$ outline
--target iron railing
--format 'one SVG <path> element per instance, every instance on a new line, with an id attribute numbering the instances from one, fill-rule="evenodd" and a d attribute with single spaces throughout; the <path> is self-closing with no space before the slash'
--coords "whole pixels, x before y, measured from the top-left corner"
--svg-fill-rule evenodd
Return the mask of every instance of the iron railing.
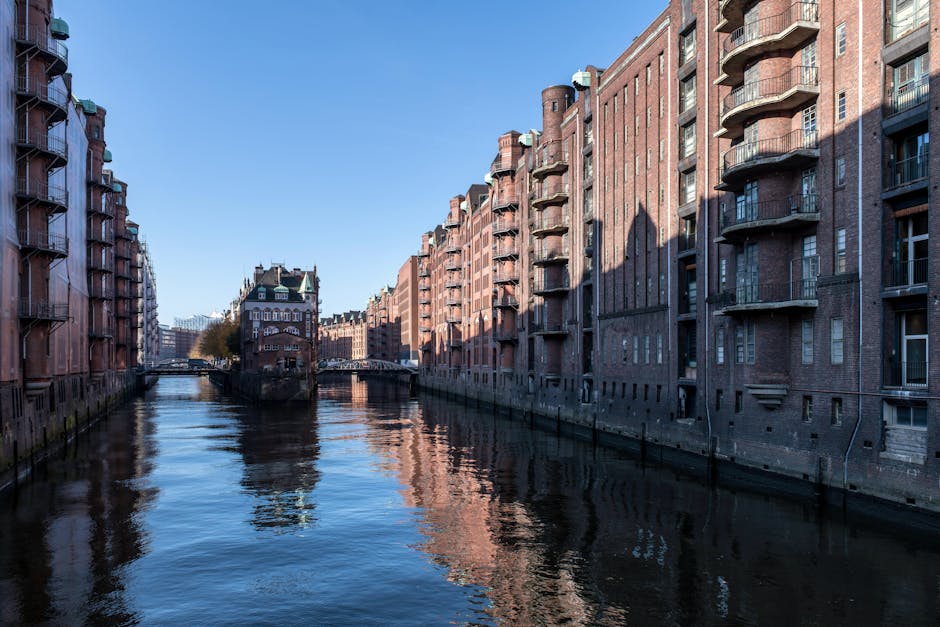
<path id="1" fill-rule="evenodd" d="M 925 149 L 924 152 L 900 160 L 888 162 L 885 175 L 885 189 L 891 189 L 910 184 L 927 179 L 929 172 L 929 157 L 928 153 Z"/>
<path id="2" fill-rule="evenodd" d="M 24 177 L 17 177 L 16 186 L 16 193 L 20 196 L 34 198 L 43 201 L 65 206 L 68 206 L 68 192 L 64 187 L 50 184 L 39 179 Z"/>
<path id="3" fill-rule="evenodd" d="M 717 305 L 719 309 L 735 306 L 767 304 L 776 304 L 804 300 L 815 300 L 817 296 L 816 288 L 817 284 L 816 276 L 782 283 L 753 283 L 739 286 L 732 290 L 727 290 L 718 294 Z"/>
<path id="4" fill-rule="evenodd" d="M 749 22 L 734 30 L 724 42 L 722 50 L 722 60 L 737 50 L 754 41 L 781 33 L 797 22 L 819 22 L 819 5 L 815 2 L 795 2 L 782 13 Z"/>
<path id="5" fill-rule="evenodd" d="M 66 90 L 53 84 L 40 80 L 35 77 L 23 76 L 17 76 L 16 81 L 16 90 L 18 94 L 27 95 L 34 97 L 62 108 L 66 107 L 68 100 L 68 94 Z"/>
<path id="6" fill-rule="evenodd" d="M 818 134 L 817 130 L 798 129 L 779 137 L 771 138 L 738 144 L 725 152 L 722 158 L 723 166 L 722 175 L 734 169 L 751 163 L 770 158 L 781 157 L 799 150 L 818 149 Z"/>
<path id="7" fill-rule="evenodd" d="M 780 199 L 749 202 L 727 208 L 720 214 L 719 225 L 721 230 L 736 226 L 757 222 L 784 218 L 792 216 L 815 214 L 819 212 L 816 194 L 805 194 L 803 195 L 795 195 Z"/>
<path id="8" fill-rule="evenodd" d="M 493 308 L 518 308 L 518 301 L 515 297 L 511 296 L 503 296 L 493 300 Z"/>
<path id="9" fill-rule="evenodd" d="M 567 212 L 565 212 L 560 216 L 553 217 L 545 214 L 546 213 L 542 211 L 534 221 L 531 231 L 552 230 L 558 228 L 569 228 L 569 216 Z"/>
<path id="10" fill-rule="evenodd" d="M 545 247 L 540 247 L 534 252 L 533 259 L 533 263 L 544 263 L 559 260 L 557 261 L 567 260 L 569 257 L 569 247 L 567 245 L 556 249 Z"/>
<path id="11" fill-rule="evenodd" d="M 544 292 L 558 290 L 565 290 L 570 288 L 570 282 L 569 277 L 566 275 L 560 278 L 547 278 L 544 276 L 537 277 L 533 284 L 535 292 Z"/>
<path id="12" fill-rule="evenodd" d="M 905 111 L 925 102 L 929 99 L 929 94 L 930 78 L 928 74 L 924 75 L 913 81 L 906 83 L 888 91 L 886 95 L 886 113 L 889 115 L 894 115 Z"/>
<path id="13" fill-rule="evenodd" d="M 519 229 L 519 223 L 517 219 L 500 219 L 493 221 L 492 229 L 494 234 L 517 232 Z"/>
<path id="14" fill-rule="evenodd" d="M 68 240 L 67 235 L 34 230 L 18 230 L 18 236 L 19 242 L 21 247 L 45 251 L 62 255 L 68 255 Z"/>
<path id="15" fill-rule="evenodd" d="M 916 259 L 902 260 L 898 259 L 892 260 L 888 266 L 885 278 L 885 287 L 891 288 L 908 286 L 926 284 L 928 279 L 928 258 Z"/>
<path id="16" fill-rule="evenodd" d="M 18 42 L 28 43 L 49 54 L 53 55 L 63 63 L 67 65 L 68 59 L 68 50 L 65 45 L 50 35 L 48 28 L 44 25 L 35 25 L 17 24 L 16 28 L 15 37 Z"/>
<path id="17" fill-rule="evenodd" d="M 885 358 L 883 370 L 883 381 L 885 386 L 892 387 L 903 387 L 922 388 L 927 386 L 928 366 L 928 362 L 924 361 L 900 361 L 889 356 Z"/>
<path id="18" fill-rule="evenodd" d="M 724 116 L 730 111 L 764 98 L 779 96 L 795 88 L 802 88 L 806 89 L 818 87 L 818 68 L 811 66 L 797 66 L 778 76 L 759 80 L 746 83 L 735 88 L 721 101 L 720 116 Z"/>
<path id="19" fill-rule="evenodd" d="M 52 303 L 44 301 L 20 301 L 18 308 L 19 317 L 27 319 L 55 321 L 65 321 L 68 317 L 69 308 L 67 303 Z"/>
<path id="20" fill-rule="evenodd" d="M 64 159 L 68 157 L 68 149 L 66 139 L 40 131 L 22 125 L 17 127 L 16 132 L 16 140 L 18 144 L 34 147 L 39 150 L 56 155 Z"/>

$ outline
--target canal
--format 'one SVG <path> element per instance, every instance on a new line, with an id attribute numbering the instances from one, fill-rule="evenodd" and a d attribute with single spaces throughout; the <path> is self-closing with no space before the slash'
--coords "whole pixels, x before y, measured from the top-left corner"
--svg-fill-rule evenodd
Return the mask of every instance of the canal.
<path id="1" fill-rule="evenodd" d="M 644 464 L 627 453 L 568 438 L 433 397 L 409 398 L 407 391 L 387 384 L 344 379 L 324 383 L 316 408 L 258 408 L 221 396 L 204 378 L 164 378 L 146 395 L 93 426 L 0 500 L 0 623 L 250 624 L 359 625 L 513 624 L 525 625 L 878 624 L 940 624 L 940 544 L 898 529 L 845 521 L 806 504 L 712 486 L 668 468 Z"/>

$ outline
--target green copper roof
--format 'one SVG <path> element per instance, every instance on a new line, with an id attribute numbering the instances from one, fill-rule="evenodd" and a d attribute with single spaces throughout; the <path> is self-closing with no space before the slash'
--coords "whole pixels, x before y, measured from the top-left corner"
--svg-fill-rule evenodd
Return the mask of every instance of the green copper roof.
<path id="1" fill-rule="evenodd" d="M 111 150 L 105 149 L 103 155 L 103 161 L 106 163 L 111 163 L 112 161 L 112 155 L 110 151 Z"/>
<path id="2" fill-rule="evenodd" d="M 138 228 L 136 227 L 127 227 L 127 232 L 128 232 L 135 235 L 138 234 Z"/>
<path id="3" fill-rule="evenodd" d="M 112 186 L 113 191 L 119 193 L 123 192 L 123 187 L 121 183 L 114 182 Z"/>
<path id="4" fill-rule="evenodd" d="M 277 293 L 280 293 L 289 292 L 288 288 L 280 284 L 274 288 L 273 291 Z"/>
<path id="5" fill-rule="evenodd" d="M 79 101 L 82 107 L 83 111 L 86 115 L 95 115 L 97 112 L 97 105 L 92 100 L 88 99 L 83 99 Z"/>
<path id="6" fill-rule="evenodd" d="M 69 28 L 67 23 L 62 18 L 53 18 L 50 22 L 50 32 L 53 38 L 60 40 L 69 39 Z"/>

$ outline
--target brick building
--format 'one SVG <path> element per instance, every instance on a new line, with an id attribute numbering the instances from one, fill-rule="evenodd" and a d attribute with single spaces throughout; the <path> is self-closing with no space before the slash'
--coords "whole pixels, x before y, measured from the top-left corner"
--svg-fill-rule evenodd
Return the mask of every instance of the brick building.
<path id="1" fill-rule="evenodd" d="M 134 385 L 134 369 L 138 362 L 137 322 L 142 304 L 136 231 L 128 229 L 127 186 L 106 166 L 113 160 L 105 141 L 105 109 L 92 101 L 73 96 L 73 79 L 68 70 L 68 24 L 54 15 L 51 0 L 17 0 L 0 3 L 0 38 L 5 44 L 0 60 L 0 142 L 6 149 L 0 152 L 0 312 L 0 472 L 94 414 Z"/>
<path id="2" fill-rule="evenodd" d="M 321 318 L 319 330 L 319 359 L 324 360 L 335 360 L 364 359 L 366 355 L 366 331 L 367 327 L 364 313 L 359 311 L 351 311 L 341 314 L 336 314 L 329 318 Z"/>
<path id="3" fill-rule="evenodd" d="M 317 341 L 319 281 L 315 270 L 287 269 L 281 264 L 274 264 L 267 269 L 260 265 L 255 268 L 253 280 L 245 285 L 238 299 L 241 328 L 241 369 L 245 372 L 276 372 L 303 370 L 317 361 Z"/>
<path id="4" fill-rule="evenodd" d="M 501 134 L 484 182 L 451 199 L 442 223 L 422 236 L 416 259 L 418 336 L 425 383 L 722 459 L 739 465 L 932 508 L 940 508 L 940 408 L 937 404 L 937 342 L 929 342 L 939 273 L 930 271 L 939 254 L 930 181 L 940 178 L 940 161 L 929 159 L 929 128 L 939 120 L 940 108 L 931 107 L 929 49 L 937 45 L 940 17 L 927 0 L 804 1 L 675 0 L 609 65 L 575 71 L 570 85 L 549 86 L 541 94 L 542 130 Z"/>

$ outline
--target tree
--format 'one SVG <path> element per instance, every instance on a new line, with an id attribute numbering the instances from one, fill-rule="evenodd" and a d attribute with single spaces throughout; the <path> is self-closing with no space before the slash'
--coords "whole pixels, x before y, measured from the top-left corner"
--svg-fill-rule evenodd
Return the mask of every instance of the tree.
<path id="1" fill-rule="evenodd" d="M 209 325 L 205 331 L 200 335 L 198 346 L 199 350 L 203 355 L 218 358 L 229 358 L 238 354 L 240 347 L 240 325 L 237 317 L 234 321 L 226 319 Z"/>

